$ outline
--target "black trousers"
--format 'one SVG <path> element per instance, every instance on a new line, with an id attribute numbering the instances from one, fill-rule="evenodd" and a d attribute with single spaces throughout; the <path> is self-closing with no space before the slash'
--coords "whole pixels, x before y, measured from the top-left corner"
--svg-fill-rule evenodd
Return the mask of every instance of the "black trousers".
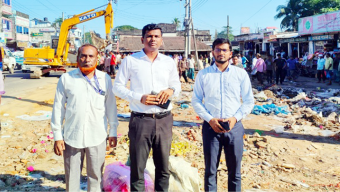
<path id="1" fill-rule="evenodd" d="M 115 75 L 115 65 L 110 65 L 110 73 L 111 75 Z"/>
<path id="2" fill-rule="evenodd" d="M 168 115 L 160 119 L 155 119 L 151 117 L 142 117 L 136 116 L 131 112 L 128 135 L 130 140 L 130 146 L 129 148 L 131 164 L 131 174 L 130 178 L 131 184 L 131 191 L 145 191 L 144 171 L 146 164 L 151 148 L 153 152 L 153 158 L 155 166 L 155 191 L 168 191 L 169 186 L 169 182 L 170 172 L 168 166 L 170 152 L 172 139 L 172 133 L 173 117 L 171 113 Z"/>
<path id="3" fill-rule="evenodd" d="M 280 84 L 282 84 L 284 80 L 285 76 L 285 70 L 283 69 L 277 69 L 276 72 L 276 83 L 277 85 L 280 81 Z"/>
<path id="4" fill-rule="evenodd" d="M 326 76 L 325 75 L 324 70 L 317 70 L 317 75 L 318 81 L 321 81 L 321 78 L 324 82 L 326 80 Z"/>
<path id="5" fill-rule="evenodd" d="M 263 82 L 263 72 L 257 72 L 256 77 L 257 75 L 257 79 L 262 86 Z"/>
<path id="6" fill-rule="evenodd" d="M 225 157 L 227 165 L 228 171 L 228 191 L 241 191 L 241 164 L 243 153 L 243 142 L 244 128 L 241 121 L 237 122 L 234 127 L 230 132 L 224 133 L 216 133 L 210 126 L 206 121 L 203 124 L 202 134 L 203 138 L 203 148 L 205 164 L 204 187 L 204 191 L 217 191 L 217 170 L 219 165 L 221 154 L 222 148 L 224 148 Z"/>
<path id="7" fill-rule="evenodd" d="M 186 71 L 180 71 L 179 74 L 180 79 L 182 75 L 185 80 L 185 82 L 188 82 Z"/>
<path id="8" fill-rule="evenodd" d="M 272 83 L 273 77 L 273 71 L 272 70 L 268 70 L 266 71 L 267 79 L 268 83 Z"/>

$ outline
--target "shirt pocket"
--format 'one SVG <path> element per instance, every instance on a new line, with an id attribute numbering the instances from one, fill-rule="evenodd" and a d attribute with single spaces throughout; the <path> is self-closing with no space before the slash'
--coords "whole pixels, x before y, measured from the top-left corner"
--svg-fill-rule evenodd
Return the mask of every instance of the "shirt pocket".
<path id="1" fill-rule="evenodd" d="M 233 81 L 230 81 L 226 83 L 225 84 L 224 89 L 227 97 L 234 98 L 239 98 L 240 96 L 240 82 L 235 80 L 231 80 Z"/>

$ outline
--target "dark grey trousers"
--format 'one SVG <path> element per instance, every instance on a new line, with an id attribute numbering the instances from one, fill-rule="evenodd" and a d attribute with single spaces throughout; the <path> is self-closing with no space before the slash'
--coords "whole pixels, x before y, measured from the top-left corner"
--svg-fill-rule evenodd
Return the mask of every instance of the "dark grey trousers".
<path id="1" fill-rule="evenodd" d="M 244 129 L 241 120 L 235 124 L 233 129 L 227 133 L 216 133 L 210 126 L 208 122 L 204 122 L 202 131 L 203 139 L 203 149 L 205 162 L 205 166 L 204 187 L 205 191 L 217 191 L 217 170 L 219 165 L 222 148 L 223 146 L 228 170 L 228 191 L 241 191 L 241 163 L 243 152 L 243 141 Z"/>
<path id="2" fill-rule="evenodd" d="M 130 146 L 129 148 L 131 164 L 131 177 L 130 175 L 131 183 L 131 191 L 145 191 L 144 172 L 146 165 L 147 160 L 151 149 L 153 150 L 153 158 L 155 166 L 155 191 L 168 191 L 169 186 L 169 182 L 170 172 L 168 166 L 172 137 L 172 132 L 173 118 L 171 113 L 168 115 L 160 119 L 155 119 L 151 117 L 143 117 L 135 116 L 132 112 L 129 125 L 129 131 L 128 135 L 130 140 Z"/>

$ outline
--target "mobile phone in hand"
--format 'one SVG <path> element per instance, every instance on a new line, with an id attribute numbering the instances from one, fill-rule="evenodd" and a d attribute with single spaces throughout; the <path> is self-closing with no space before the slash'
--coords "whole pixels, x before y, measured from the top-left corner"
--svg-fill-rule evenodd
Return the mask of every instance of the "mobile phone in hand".
<path id="1" fill-rule="evenodd" d="M 231 130 L 230 129 L 228 120 L 227 122 L 219 122 L 220 124 L 223 128 L 224 129 L 227 131 Z"/>

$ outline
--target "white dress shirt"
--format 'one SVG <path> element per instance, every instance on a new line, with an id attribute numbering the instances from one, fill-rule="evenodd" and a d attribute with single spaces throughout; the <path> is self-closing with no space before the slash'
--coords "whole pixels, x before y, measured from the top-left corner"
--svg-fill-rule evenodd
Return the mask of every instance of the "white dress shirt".
<path id="1" fill-rule="evenodd" d="M 127 57 L 123 60 L 119 71 L 114 82 L 113 91 L 117 96 L 130 102 L 130 109 L 133 111 L 143 113 L 155 113 L 167 111 L 172 109 L 172 103 L 167 109 L 163 109 L 154 105 L 145 105 L 141 103 L 141 99 L 143 95 L 147 94 L 151 94 L 152 90 L 158 93 L 163 90 L 170 88 L 174 88 L 175 90 L 173 96 L 178 96 L 181 90 L 181 85 L 178 77 L 177 68 L 173 59 L 160 53 L 159 52 L 156 58 L 153 63 L 144 52 L 143 50 L 132 55 Z M 126 86 L 130 79 L 130 90 Z"/>
<path id="2" fill-rule="evenodd" d="M 196 79 L 192 99 L 192 104 L 197 114 L 203 119 L 208 122 L 213 118 L 226 118 L 235 117 L 239 121 L 252 111 L 254 105 L 254 101 L 251 83 L 248 75 L 245 70 L 229 64 L 227 69 L 223 72 L 220 71 L 215 64 L 198 72 Z M 243 102 L 241 105 L 241 97 Z"/>
<path id="3" fill-rule="evenodd" d="M 116 100 L 112 90 L 112 83 L 111 79 L 107 74 L 97 70 L 95 71 L 101 90 L 105 91 L 105 96 L 97 93 L 82 74 L 78 68 L 74 70 L 62 75 L 59 80 L 56 91 L 51 121 L 51 125 L 55 141 L 64 140 L 69 145 L 75 148 L 83 148 L 100 145 L 107 137 L 107 124 L 110 124 L 109 136 L 113 137 L 117 136 L 117 128 L 118 124 Z M 94 76 L 90 81 L 95 86 Z M 63 125 L 64 118 L 65 120 Z"/>
<path id="4" fill-rule="evenodd" d="M 188 60 L 189 64 L 189 68 L 194 68 L 195 66 L 195 62 L 193 58 L 189 59 Z"/>

